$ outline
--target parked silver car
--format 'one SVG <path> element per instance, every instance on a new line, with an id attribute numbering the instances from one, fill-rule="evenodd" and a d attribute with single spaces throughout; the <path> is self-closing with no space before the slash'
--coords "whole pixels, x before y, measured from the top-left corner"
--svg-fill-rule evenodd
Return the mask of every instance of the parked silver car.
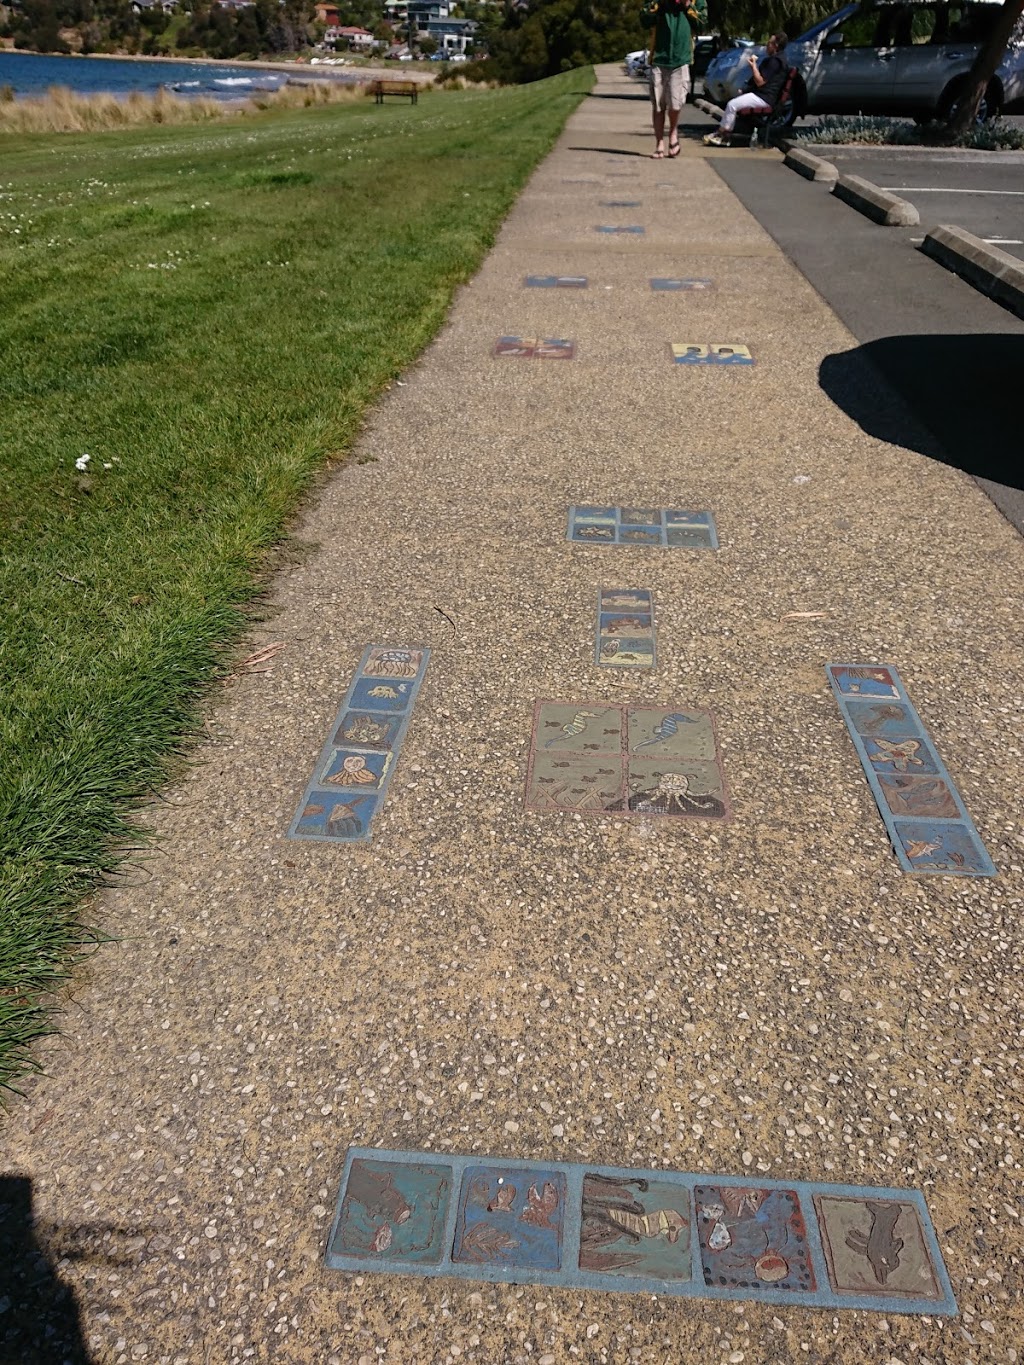
<path id="1" fill-rule="evenodd" d="M 947 117 L 956 102 L 975 57 L 1001 7 L 1001 0 L 867 0 L 846 6 L 788 44 L 785 55 L 790 66 L 797 68 L 792 118 L 819 113 L 910 115 L 921 121 L 936 117 Z M 1024 42 L 1010 44 L 986 93 L 982 117 L 991 119 L 1004 110 L 1024 103 Z M 746 52 L 727 50 L 715 58 L 705 76 L 705 93 L 719 105 L 746 89 L 750 78 Z"/>

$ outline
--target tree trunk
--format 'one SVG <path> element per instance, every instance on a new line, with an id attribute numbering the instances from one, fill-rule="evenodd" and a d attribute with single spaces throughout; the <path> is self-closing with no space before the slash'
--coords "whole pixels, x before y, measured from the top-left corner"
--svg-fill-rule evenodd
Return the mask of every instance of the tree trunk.
<path id="1" fill-rule="evenodd" d="M 1024 0 L 1005 0 L 988 38 L 982 46 L 966 79 L 965 85 L 958 99 L 955 113 L 950 120 L 951 131 L 956 136 L 966 133 L 974 123 L 980 105 L 990 81 L 1001 60 L 1017 22 L 1024 13 Z"/>

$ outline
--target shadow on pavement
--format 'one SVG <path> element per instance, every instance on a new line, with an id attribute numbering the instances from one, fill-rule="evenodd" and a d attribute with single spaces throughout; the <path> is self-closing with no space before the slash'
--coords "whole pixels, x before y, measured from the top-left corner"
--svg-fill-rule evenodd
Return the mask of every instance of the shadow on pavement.
<path id="1" fill-rule="evenodd" d="M 870 436 L 913 450 L 977 477 L 1016 489 L 1024 489 L 1021 388 L 1024 371 L 1024 336 L 1009 334 L 961 334 L 887 336 L 824 358 L 818 373 L 822 390 Z M 892 402 L 893 392 L 903 403 Z"/>
<path id="2" fill-rule="evenodd" d="M 648 103 L 650 98 L 646 90 L 633 92 L 600 92 L 596 90 L 589 92 L 588 98 L 613 100 L 640 101 Z"/>
<path id="3" fill-rule="evenodd" d="M 0 1174 L 0 1303 L 6 1307 L 0 1315 L 0 1361 L 15 1362 L 19 1365 L 92 1365 L 82 1337 L 78 1304 L 73 1290 L 62 1282 L 55 1267 L 58 1260 L 83 1255 L 74 1238 L 54 1234 L 36 1224 L 32 1209 L 32 1181 L 26 1176 Z"/>
<path id="4" fill-rule="evenodd" d="M 616 147 L 578 146 L 572 146 L 567 150 L 579 152 L 590 152 L 618 156 L 642 157 L 646 154 L 637 151 Z"/>

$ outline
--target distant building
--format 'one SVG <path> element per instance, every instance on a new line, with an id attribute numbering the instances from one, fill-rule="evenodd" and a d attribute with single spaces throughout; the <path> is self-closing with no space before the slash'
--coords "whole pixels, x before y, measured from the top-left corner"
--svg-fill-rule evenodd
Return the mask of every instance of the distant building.
<path id="1" fill-rule="evenodd" d="M 340 13 L 337 5 L 326 3 L 316 3 L 314 7 L 315 20 L 329 27 L 336 27 L 340 25 Z"/>
<path id="2" fill-rule="evenodd" d="M 161 10 L 166 14 L 172 14 L 177 10 L 178 6 L 177 0 L 132 0 L 131 7 L 133 13 L 139 14 Z"/>
<path id="3" fill-rule="evenodd" d="M 437 41 L 439 50 L 446 53 L 465 53 L 474 40 L 474 36 L 478 26 L 475 21 L 450 18 L 432 18 L 418 23 L 420 35 L 429 35 Z"/>
<path id="4" fill-rule="evenodd" d="M 352 50 L 361 51 L 370 50 L 376 46 L 376 41 L 371 33 L 367 30 L 358 26 L 342 25 L 328 25 L 325 30 L 323 40 L 326 45 L 343 43 Z"/>

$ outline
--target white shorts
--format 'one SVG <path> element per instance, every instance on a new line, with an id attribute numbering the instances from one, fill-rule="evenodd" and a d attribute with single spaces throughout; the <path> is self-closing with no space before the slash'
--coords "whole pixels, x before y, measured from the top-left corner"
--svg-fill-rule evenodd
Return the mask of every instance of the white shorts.
<path id="1" fill-rule="evenodd" d="M 653 66 L 651 70 L 650 81 L 650 92 L 653 108 L 658 111 L 672 110 L 677 111 L 683 109 L 690 86 L 690 66 L 670 67 Z"/>

